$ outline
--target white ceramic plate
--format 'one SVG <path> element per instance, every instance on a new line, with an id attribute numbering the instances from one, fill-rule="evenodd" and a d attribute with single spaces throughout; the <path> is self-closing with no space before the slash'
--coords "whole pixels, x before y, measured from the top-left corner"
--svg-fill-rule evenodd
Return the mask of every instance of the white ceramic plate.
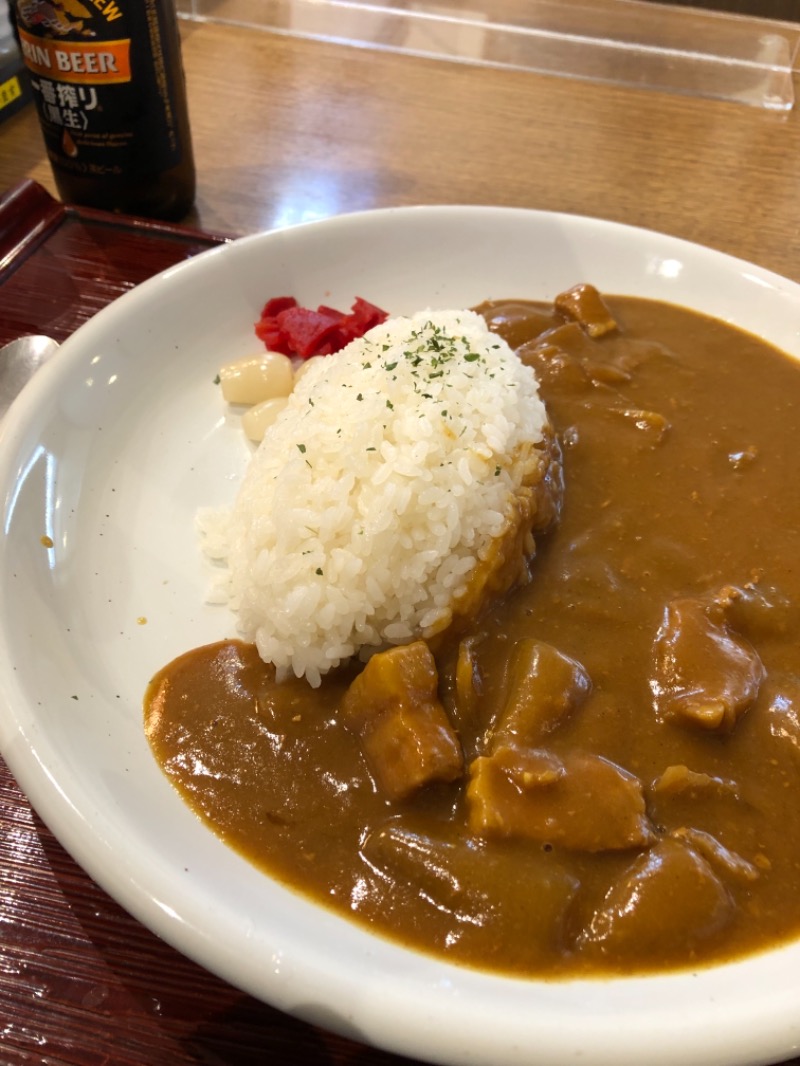
<path id="1" fill-rule="evenodd" d="M 761 334 L 800 358 L 800 286 L 750 265 L 672 238 L 605 222 L 515 209 L 426 207 L 364 213 L 243 239 L 170 270 L 121 298 L 78 331 L 19 398 L 0 430 L 0 486 L 3 496 L 3 536 L 0 542 L 0 749 L 32 803 L 65 847 L 114 898 L 166 940 L 228 981 L 284 1010 L 368 1043 L 440 1063 L 555 1066 L 753 1064 L 790 1056 L 800 1045 L 800 943 L 727 967 L 652 978 L 556 983 L 510 980 L 455 968 L 384 942 L 274 883 L 214 838 L 174 793 L 151 756 L 142 728 L 142 696 L 148 680 L 168 659 L 194 646 L 235 634 L 227 609 L 204 605 L 208 576 L 194 537 L 195 509 L 230 500 L 249 453 L 235 419 L 227 417 L 212 381 L 221 362 L 257 350 L 252 326 L 266 297 L 291 292 L 303 302 L 347 306 L 359 294 L 397 314 L 430 307 L 467 306 L 490 297 L 548 298 L 582 280 L 605 291 L 645 295 L 692 306 Z"/>

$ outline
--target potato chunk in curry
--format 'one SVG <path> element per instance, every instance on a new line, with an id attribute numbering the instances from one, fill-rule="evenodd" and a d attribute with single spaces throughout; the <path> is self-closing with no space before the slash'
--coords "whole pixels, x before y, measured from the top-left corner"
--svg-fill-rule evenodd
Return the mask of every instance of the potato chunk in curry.
<path id="1" fill-rule="evenodd" d="M 503 745 L 522 746 L 535 746 L 583 703 L 591 688 L 591 680 L 582 665 L 553 646 L 532 638 L 527 638 L 515 644 L 510 654 L 508 672 L 505 685 L 501 686 L 501 705 L 495 721 L 492 726 L 490 744 L 495 748 Z"/>
<path id="2" fill-rule="evenodd" d="M 463 757 L 458 739 L 437 696 L 437 672 L 434 658 L 425 642 L 419 641 L 412 644 L 395 648 L 375 655 L 353 682 L 341 704 L 341 713 L 346 726 L 359 736 L 368 765 L 379 787 L 392 799 L 402 799 L 431 781 L 453 781 L 463 770 Z"/>

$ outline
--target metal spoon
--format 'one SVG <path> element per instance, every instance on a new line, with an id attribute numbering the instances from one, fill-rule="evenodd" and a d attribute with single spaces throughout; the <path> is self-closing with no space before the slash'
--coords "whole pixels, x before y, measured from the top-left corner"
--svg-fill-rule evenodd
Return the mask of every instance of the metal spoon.
<path id="1" fill-rule="evenodd" d="M 28 335 L 16 339 L 0 348 L 0 420 L 4 416 L 12 402 L 39 367 L 51 357 L 58 347 L 58 343 L 50 337 L 42 335 Z"/>

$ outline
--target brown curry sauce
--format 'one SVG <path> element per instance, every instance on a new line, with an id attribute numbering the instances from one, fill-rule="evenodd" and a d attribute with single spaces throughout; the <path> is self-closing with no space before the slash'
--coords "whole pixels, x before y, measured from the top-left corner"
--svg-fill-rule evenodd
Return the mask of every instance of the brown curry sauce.
<path id="1" fill-rule="evenodd" d="M 463 748 L 464 773 L 393 800 L 387 797 L 366 765 L 359 738 L 342 720 L 346 694 L 360 667 L 341 669 L 314 691 L 302 680 L 277 684 L 252 647 L 233 640 L 188 652 L 154 677 L 145 700 L 145 726 L 154 754 L 179 793 L 224 840 L 272 876 L 380 933 L 461 964 L 524 975 L 551 977 L 660 970 L 715 962 L 767 947 L 800 934 L 800 818 L 793 817 L 800 791 L 800 469 L 793 455 L 800 400 L 800 365 L 756 338 L 697 313 L 652 301 L 618 296 L 605 300 L 619 328 L 594 331 L 565 309 L 511 300 L 477 308 L 535 370 L 562 448 L 566 488 L 560 521 L 538 540 L 532 581 L 484 613 L 469 632 L 436 651 L 439 695 Z"/>

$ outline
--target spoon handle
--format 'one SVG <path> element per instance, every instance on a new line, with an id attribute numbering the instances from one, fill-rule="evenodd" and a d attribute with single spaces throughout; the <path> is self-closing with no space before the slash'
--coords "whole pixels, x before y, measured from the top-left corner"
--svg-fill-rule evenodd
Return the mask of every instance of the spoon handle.
<path id="1" fill-rule="evenodd" d="M 4 416 L 13 401 L 38 368 L 51 357 L 58 347 L 57 341 L 43 335 L 31 335 L 18 338 L 0 348 L 0 420 Z"/>

